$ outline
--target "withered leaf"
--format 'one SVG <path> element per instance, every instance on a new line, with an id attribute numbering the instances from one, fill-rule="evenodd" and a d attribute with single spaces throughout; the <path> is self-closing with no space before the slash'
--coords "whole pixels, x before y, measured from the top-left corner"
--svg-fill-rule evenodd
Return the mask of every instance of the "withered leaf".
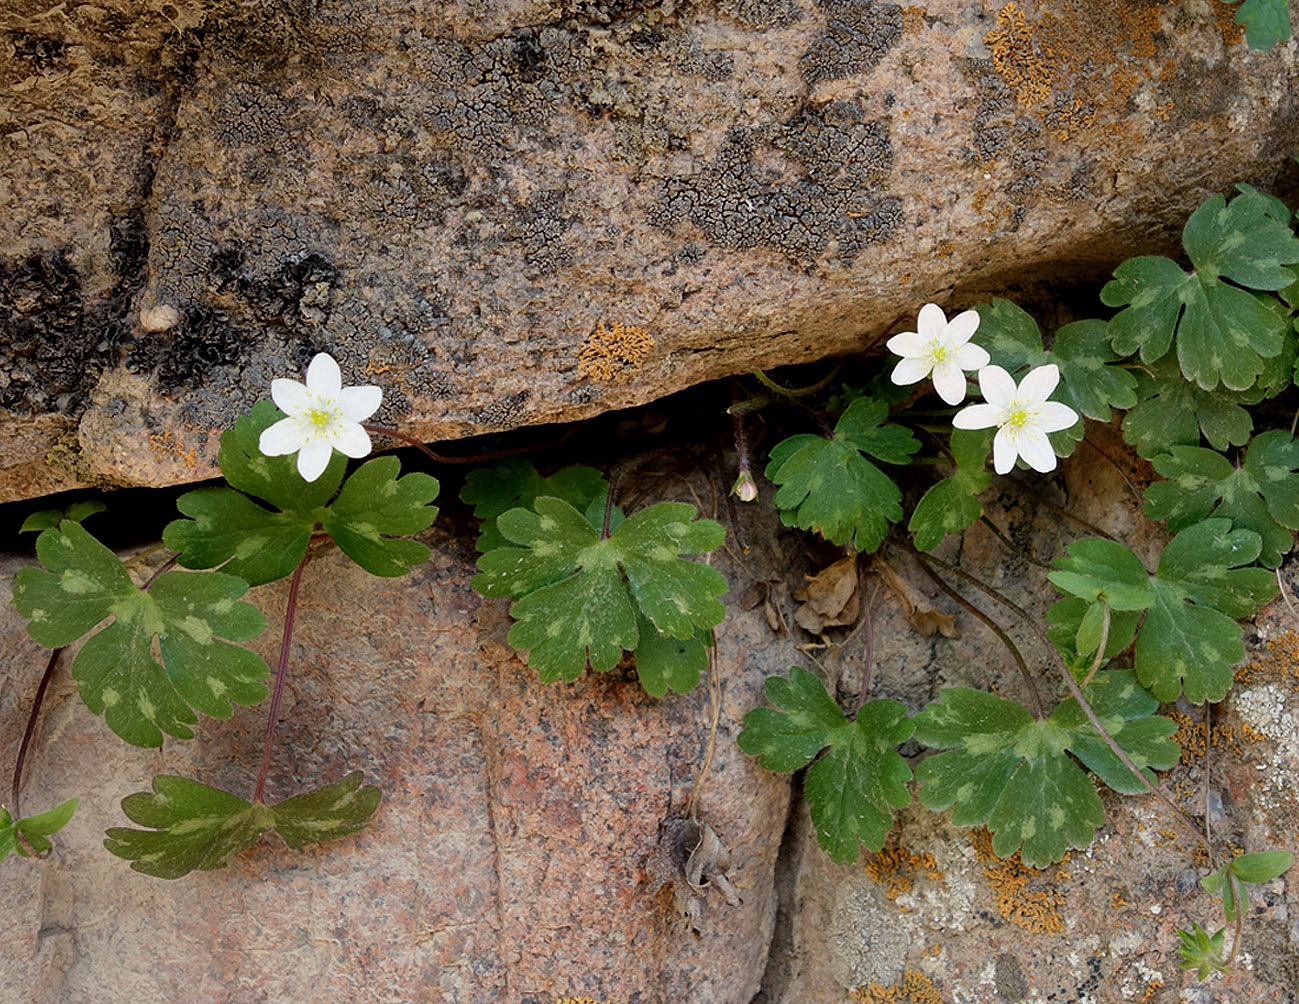
<path id="1" fill-rule="evenodd" d="M 715 887 L 729 906 L 738 906 L 740 901 L 726 874 L 730 864 L 730 852 L 708 824 L 674 816 L 665 821 L 660 841 L 645 864 L 651 884 L 651 891 L 656 893 L 665 885 L 672 883 L 674 907 L 696 939 L 702 936 L 707 892 L 710 887 Z"/>
<path id="2" fill-rule="evenodd" d="M 794 593 L 794 598 L 802 602 L 795 614 L 795 621 L 807 631 L 816 634 L 828 627 L 849 625 L 857 621 L 860 610 L 856 554 L 851 554 L 838 560 L 814 576 L 807 577 L 807 585 Z"/>

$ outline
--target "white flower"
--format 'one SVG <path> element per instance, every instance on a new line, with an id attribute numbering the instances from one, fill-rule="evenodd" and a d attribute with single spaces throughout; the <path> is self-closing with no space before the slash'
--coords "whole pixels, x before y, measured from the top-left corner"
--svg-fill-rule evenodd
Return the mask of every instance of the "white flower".
<path id="1" fill-rule="evenodd" d="M 965 371 L 986 366 L 990 360 L 989 354 L 981 347 L 968 343 L 978 327 L 980 318 L 975 310 L 967 310 L 957 315 L 949 323 L 939 305 L 931 303 L 923 306 L 919 312 L 916 332 L 904 332 L 891 337 L 886 344 L 889 350 L 902 357 L 890 377 L 896 385 L 909 385 L 931 376 L 935 390 L 946 403 L 956 405 L 964 399 L 966 388 Z"/>
<path id="2" fill-rule="evenodd" d="M 1078 421 L 1079 415 L 1064 403 L 1047 400 L 1059 383 L 1059 369 L 1054 363 L 1031 370 L 1017 386 L 1013 377 L 1000 366 L 986 366 L 977 374 L 980 389 L 987 403 L 970 405 L 954 415 L 953 424 L 958 429 L 982 429 L 996 426 L 998 430 L 993 441 L 994 470 L 999 474 L 1006 474 L 1015 466 L 1016 458 L 1020 457 L 1034 470 L 1045 474 L 1056 467 L 1056 455 L 1046 434 L 1069 428 Z"/>
<path id="3" fill-rule="evenodd" d="M 371 451 L 371 439 L 359 423 L 379 409 L 383 391 L 377 386 L 342 387 L 340 368 L 328 353 L 318 353 L 308 365 L 305 385 L 291 379 L 273 379 L 270 393 L 276 406 L 288 416 L 263 431 L 259 439 L 259 449 L 266 457 L 298 453 L 297 466 L 300 475 L 308 482 L 316 480 L 325 470 L 335 448 L 349 457 L 360 458 Z"/>

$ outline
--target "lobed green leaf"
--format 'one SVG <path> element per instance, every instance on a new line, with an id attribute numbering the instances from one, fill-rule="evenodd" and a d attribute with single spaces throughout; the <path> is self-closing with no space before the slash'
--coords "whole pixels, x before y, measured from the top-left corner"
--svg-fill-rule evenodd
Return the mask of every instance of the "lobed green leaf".
<path id="1" fill-rule="evenodd" d="M 849 721 L 818 679 L 805 669 L 792 667 L 788 678 L 768 677 L 765 687 L 768 698 L 780 709 L 760 708 L 749 711 L 737 741 L 743 751 L 759 757 L 765 769 L 784 772 L 802 768 L 827 746 L 830 750 L 809 769 L 803 786 L 820 847 L 840 865 L 855 860 L 860 852 L 859 843 L 879 851 L 892 824 L 892 809 L 905 807 L 911 800 L 906 786 L 912 773 L 894 747 L 911 736 L 913 726 L 903 705 L 891 700 L 875 700 L 861 707 L 855 721 Z"/>
<path id="2" fill-rule="evenodd" d="M 292 849 L 353 834 L 368 822 L 383 796 L 375 786 L 361 786 L 362 773 L 353 772 L 334 784 L 270 805 L 251 803 L 224 791 L 181 777 L 161 775 L 153 779 L 153 791 L 126 796 L 121 806 L 129 819 L 146 830 L 118 827 L 108 830 L 104 844 L 111 853 L 130 861 L 134 870 L 156 877 L 174 879 L 193 871 L 224 868 L 230 858 L 255 844 L 267 829 L 274 828 Z"/>
<path id="3" fill-rule="evenodd" d="M 235 601 L 249 589 L 245 580 L 221 573 L 168 572 L 156 578 L 149 593 L 136 588 L 115 555 L 74 522 L 65 520 L 56 528 L 43 531 L 37 542 L 38 554 L 49 570 L 23 568 L 15 578 L 14 604 L 29 621 L 28 631 L 36 641 L 52 648 L 72 643 L 109 617 L 113 622 L 88 639 L 71 665 L 83 702 L 127 742 L 143 746 L 160 746 L 163 733 L 191 739 L 196 709 L 212 717 L 228 718 L 232 704 L 256 704 L 265 698 L 268 669 L 261 657 L 231 642 L 250 640 L 265 628 L 265 618 L 255 606 Z"/>

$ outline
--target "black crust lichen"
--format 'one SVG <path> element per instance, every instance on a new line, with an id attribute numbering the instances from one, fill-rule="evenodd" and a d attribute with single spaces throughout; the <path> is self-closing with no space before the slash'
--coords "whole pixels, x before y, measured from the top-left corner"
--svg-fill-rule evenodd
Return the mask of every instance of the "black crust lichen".
<path id="1" fill-rule="evenodd" d="M 878 64 L 883 57 L 902 38 L 903 26 L 902 8 L 898 5 L 867 0 L 817 0 L 826 15 L 826 27 L 800 58 L 799 66 L 804 79 L 810 84 L 857 75 Z"/>
<path id="2" fill-rule="evenodd" d="M 650 223 L 666 228 L 689 220 L 716 245 L 736 249 L 772 246 L 797 260 L 816 260 L 835 242 L 839 259 L 851 262 L 864 248 L 890 238 L 904 220 L 900 202 L 879 192 L 894 164 L 886 122 L 866 120 L 859 106 L 838 101 L 821 109 L 807 107 L 768 130 L 733 129 L 715 159 L 698 175 L 671 179 L 664 184 L 662 201 L 650 212 Z M 801 177 L 792 181 L 768 176 L 757 164 L 756 147 L 762 141 L 798 164 Z"/>
<path id="3" fill-rule="evenodd" d="M 95 358 L 86 327 L 80 275 L 63 252 L 15 259 L 0 259 L 0 406 L 19 413 L 42 412 L 77 412 L 102 368 L 102 361 Z"/>

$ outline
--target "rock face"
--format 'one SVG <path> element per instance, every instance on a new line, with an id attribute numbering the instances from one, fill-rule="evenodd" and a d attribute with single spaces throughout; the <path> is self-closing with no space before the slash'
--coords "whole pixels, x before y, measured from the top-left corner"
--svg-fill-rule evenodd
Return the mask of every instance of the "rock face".
<path id="1" fill-rule="evenodd" d="M 922 8 L 865 0 L 258 0 L 114 0 L 53 7 L 39 0 L 10 0 L 0 12 L 0 424 L 0 499 L 29 496 L 86 481 L 162 485 L 210 475 L 218 430 L 321 348 L 336 354 L 350 378 L 384 386 L 384 421 L 431 440 L 591 415 L 727 374 L 863 349 L 927 300 L 1060 269 L 1099 275 L 1131 252 L 1173 249 L 1182 220 L 1208 193 L 1241 179 L 1270 186 L 1295 144 L 1299 65 L 1293 44 L 1249 54 L 1226 5 L 1125 1 L 992 4 L 941 0 Z"/>
<path id="2" fill-rule="evenodd" d="M 1283 1004 L 1299 973 L 1293 882 L 1284 877 L 1252 891 L 1244 955 L 1232 976 L 1204 988 L 1176 966 L 1176 928 L 1216 920 L 1188 841 L 1158 802 L 1105 795 L 1106 822 L 1093 846 L 1040 873 L 991 857 L 986 832 L 957 828 L 913 799 L 881 853 L 835 867 L 817 847 L 797 779 L 764 773 L 734 745 L 746 711 L 761 702 L 761 680 L 798 664 L 817 670 L 848 707 L 861 687 L 866 637 L 860 624 L 827 628 L 822 639 L 798 630 L 792 593 L 836 556 L 775 525 L 766 484 L 760 504 L 744 508 L 715 564 L 732 584 L 716 652 L 721 691 L 716 752 L 698 806 L 729 848 L 738 907 L 710 891 L 700 940 L 683 930 L 666 890 L 655 893 L 651 860 L 666 818 L 682 810 L 703 758 L 712 713 L 706 688 L 660 701 L 645 696 L 627 669 L 544 687 L 506 644 L 507 606 L 473 593 L 471 531 L 451 505 L 426 536 L 433 556 L 405 579 L 377 580 L 328 551 L 307 565 L 269 795 L 275 800 L 358 767 L 387 793 L 373 824 L 356 836 L 293 853 L 273 839 L 221 869 L 170 882 L 140 876 L 100 847 L 103 828 L 124 824 L 118 802 L 158 773 L 177 773 L 246 791 L 255 777 L 266 708 L 239 709 L 229 722 L 205 722 L 197 739 L 148 752 L 124 747 L 77 699 L 65 668 L 56 680 L 29 765 L 23 805 L 33 813 L 78 793 L 82 805 L 49 859 L 0 865 L 0 999 L 46 1004 L 160 1000 L 473 1004 L 586 1000 L 656 1004 L 842 1004 L 853 990 L 865 1001 L 1140 1000 Z M 1299 639 L 1293 614 L 1281 600 L 1258 616 L 1249 663 L 1227 703 L 1213 709 L 1212 755 L 1204 757 L 1203 709 L 1180 708 L 1185 761 L 1162 779 L 1167 791 L 1197 817 L 1207 788 L 1215 837 L 1245 850 L 1296 846 L 1294 785 L 1299 756 L 1291 713 L 1299 678 Z M 979 686 L 1021 700 L 1026 690 L 1007 652 L 983 626 L 943 596 L 893 547 L 867 577 L 875 665 L 869 693 L 919 710 L 947 685 Z M 986 503 L 995 523 L 1032 558 L 1046 561 L 1083 533 L 1042 502 L 1063 506 L 1141 549 L 1153 543 L 1125 472 L 1080 450 L 1053 478 L 1009 477 Z M 11 763 L 46 655 L 28 639 L 7 597 L 15 570 L 31 560 L 11 555 L 0 569 L 0 762 Z M 1040 617 L 1052 599 L 1041 571 L 981 526 L 945 543 L 943 554 Z M 955 637 L 917 632 L 890 582 L 901 581 L 911 601 L 954 618 Z M 254 592 L 271 623 L 255 647 L 274 660 L 287 584 L 279 582 Z M 969 595 L 1016 637 L 1047 696 L 1053 684 L 1033 639 L 978 593 Z M 1118 439 L 1093 426 L 1088 438 L 1119 458 Z M 691 456 L 658 456 L 663 471 L 691 471 Z M 671 476 L 650 491 L 693 497 Z M 1280 572 L 1294 593 L 1294 562 Z"/>

